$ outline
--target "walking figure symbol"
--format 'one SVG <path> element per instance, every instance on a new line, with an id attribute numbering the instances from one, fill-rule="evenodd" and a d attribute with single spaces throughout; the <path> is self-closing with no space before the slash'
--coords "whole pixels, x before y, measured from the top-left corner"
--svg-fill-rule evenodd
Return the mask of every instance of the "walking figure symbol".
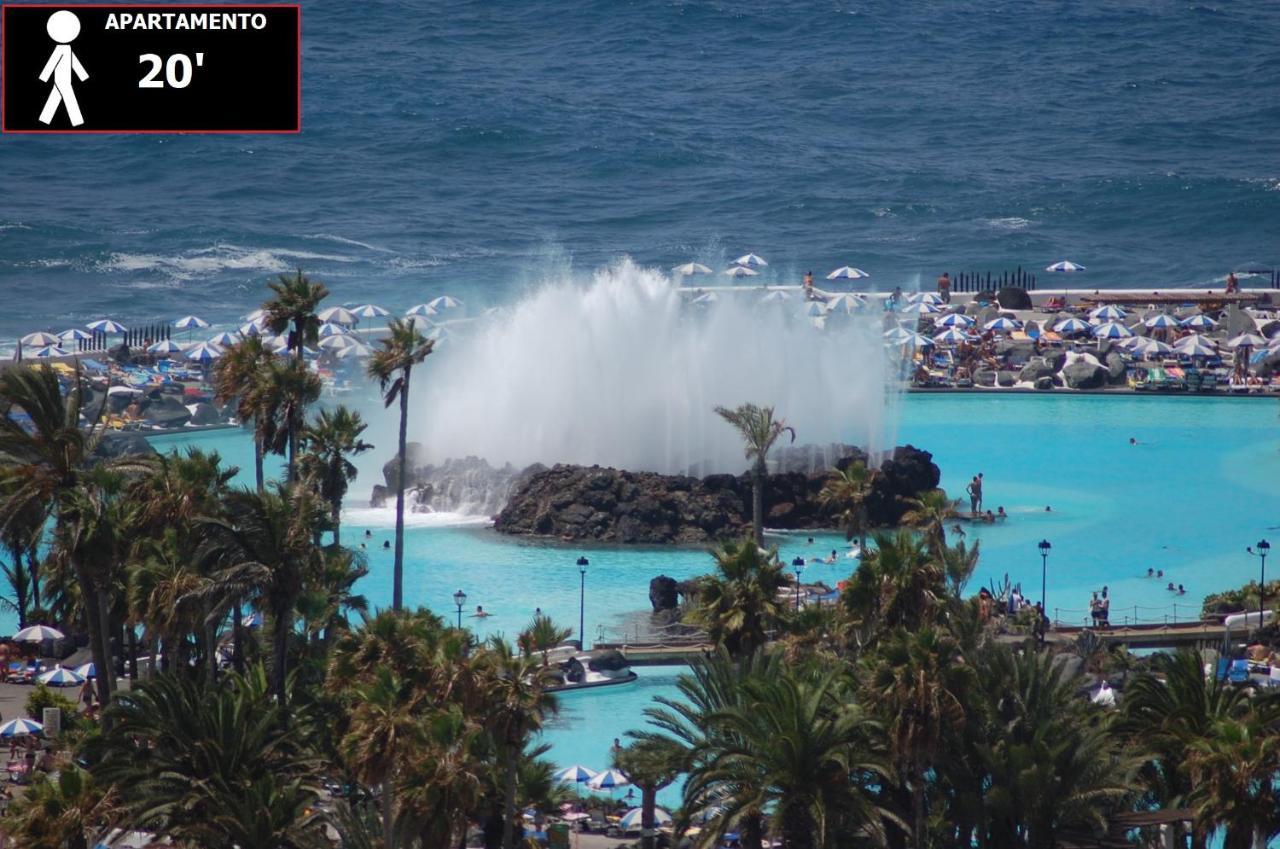
<path id="1" fill-rule="evenodd" d="M 82 82 L 88 79 L 87 73 L 72 50 L 70 44 L 80 34 L 80 22 L 75 14 L 64 9 L 51 14 L 47 23 L 47 31 L 52 40 L 57 43 L 39 78 L 43 82 L 47 82 L 52 74 L 54 87 L 38 120 L 47 125 L 51 123 L 59 105 L 64 105 L 72 126 L 78 126 L 85 123 L 73 88 L 72 73 Z"/>

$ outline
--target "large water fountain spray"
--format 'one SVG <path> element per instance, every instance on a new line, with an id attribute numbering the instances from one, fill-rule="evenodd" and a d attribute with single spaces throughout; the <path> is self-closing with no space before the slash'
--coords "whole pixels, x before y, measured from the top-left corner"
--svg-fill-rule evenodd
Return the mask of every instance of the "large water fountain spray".
<path id="1" fill-rule="evenodd" d="M 583 281 L 567 274 L 548 281 L 497 314 L 471 323 L 430 359 L 415 380 L 417 414 L 411 424 L 411 437 L 422 442 L 431 461 L 476 454 L 494 464 L 575 463 L 674 473 L 688 471 L 741 471 L 744 461 L 738 436 L 712 412 L 715 405 L 770 404 L 798 431 L 800 443 L 848 442 L 878 451 L 891 444 L 894 406 L 886 388 L 887 361 L 876 317 L 846 317 L 819 331 L 801 311 L 804 305 L 794 292 L 789 300 L 762 304 L 760 290 L 722 295 L 712 303 L 693 306 L 668 276 L 623 260 Z"/>

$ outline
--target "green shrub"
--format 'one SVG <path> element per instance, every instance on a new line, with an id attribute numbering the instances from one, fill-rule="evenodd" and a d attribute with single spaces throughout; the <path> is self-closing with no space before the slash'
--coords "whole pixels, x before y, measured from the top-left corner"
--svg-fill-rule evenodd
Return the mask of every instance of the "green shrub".
<path id="1" fill-rule="evenodd" d="M 62 710 L 64 725 L 75 718 L 77 711 L 77 703 L 41 683 L 37 685 L 28 698 L 25 705 L 26 716 L 42 722 L 43 709 L 49 707 L 56 707 Z"/>

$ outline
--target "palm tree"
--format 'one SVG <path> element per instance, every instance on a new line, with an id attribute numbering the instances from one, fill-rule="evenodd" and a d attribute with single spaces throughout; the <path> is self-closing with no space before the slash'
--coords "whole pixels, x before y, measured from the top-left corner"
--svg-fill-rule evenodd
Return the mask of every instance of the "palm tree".
<path id="1" fill-rule="evenodd" d="M 485 746 L 484 730 L 456 704 L 432 712 L 421 720 L 416 744 L 406 755 L 399 784 L 401 832 L 418 835 L 421 846 L 461 846 L 465 838 L 470 814 L 479 808 L 490 772 L 490 751 Z M 522 769 L 520 775 L 523 787 L 526 772 Z M 521 767 L 527 767 L 528 761 L 522 760 Z M 526 798 L 531 805 L 535 800 Z"/>
<path id="2" fill-rule="evenodd" d="M 213 372 L 214 376 L 215 398 L 219 403 L 228 403 L 234 400 L 236 404 L 236 415 L 245 426 L 252 422 L 254 437 L 256 486 L 260 491 L 264 486 L 263 455 L 269 421 L 254 401 L 261 397 L 260 386 L 266 366 L 273 360 L 273 355 L 266 349 L 260 337 L 251 337 L 227 346 L 222 357 L 215 362 Z"/>
<path id="3" fill-rule="evenodd" d="M 752 464 L 751 470 L 753 486 L 753 533 L 757 545 L 763 546 L 763 521 L 764 487 L 767 477 L 767 456 L 775 443 L 784 432 L 790 432 L 791 442 L 795 441 L 795 430 L 787 425 L 783 419 L 774 419 L 774 407 L 760 407 L 746 402 L 733 410 L 717 405 L 715 412 L 738 431 L 744 442 L 745 456 Z"/>
<path id="4" fill-rule="evenodd" d="M 737 543 L 728 542 L 713 553 L 719 573 L 703 578 L 697 591 L 697 606 L 690 612 L 689 621 L 704 627 L 713 643 L 724 646 L 732 656 L 743 656 L 764 645 L 772 632 L 786 617 L 786 604 L 778 599 L 778 592 L 787 583 L 783 568 L 776 558 L 776 549 L 764 553 L 751 538 Z"/>
<path id="5" fill-rule="evenodd" d="M 284 362 L 274 360 L 265 366 L 251 396 L 251 402 L 265 422 L 263 428 L 266 450 L 277 455 L 287 455 L 287 479 L 291 482 L 296 481 L 296 458 L 300 434 L 305 424 L 306 408 L 319 399 L 322 387 L 320 379 L 302 360 L 295 358 Z"/>
<path id="6" fill-rule="evenodd" d="M 653 849 L 655 845 L 655 813 L 657 792 L 672 783 L 686 768 L 687 755 L 683 747 L 668 738 L 642 736 L 627 746 L 615 751 L 613 757 L 614 767 L 622 771 L 641 791 L 641 849 Z"/>
<path id="7" fill-rule="evenodd" d="M 908 531 L 901 529 L 891 534 L 878 532 L 873 535 L 874 549 L 864 554 L 860 564 L 844 588 L 840 602 L 846 613 L 865 630 L 868 636 L 873 636 L 881 630 L 904 626 L 910 629 L 918 628 L 922 623 L 934 621 L 936 612 L 945 601 L 948 590 L 941 565 L 925 551 L 924 544 Z"/>
<path id="8" fill-rule="evenodd" d="M 7 808 L 0 822 L 0 831 L 25 849 L 89 849 L 89 835 L 104 831 L 116 814 L 114 789 L 99 787 L 84 770 L 71 763 L 64 763 L 56 775 L 38 780 Z"/>
<path id="9" fill-rule="evenodd" d="M 396 319 L 388 324 L 388 336 L 379 341 L 382 347 L 371 356 L 368 365 L 368 374 L 378 380 L 387 407 L 399 400 L 400 410 L 397 462 L 397 485 L 395 543 L 393 581 L 393 609 L 400 610 L 403 604 L 404 495 L 406 479 L 407 428 L 410 384 L 413 367 L 423 362 L 433 349 L 434 341 L 423 337 L 412 322 Z"/>
<path id="10" fill-rule="evenodd" d="M 320 322 L 316 314 L 320 303 L 330 294 L 323 283 L 310 281 L 299 268 L 294 276 L 280 275 L 278 280 L 268 284 L 275 297 L 263 304 L 266 324 L 273 334 L 278 335 L 288 331 L 288 347 L 296 359 L 301 359 L 303 346 L 317 344 Z"/>
<path id="11" fill-rule="evenodd" d="M 538 613 L 524 630 L 517 636 L 517 645 L 525 656 L 531 656 L 536 653 L 542 653 L 542 666 L 548 665 L 547 652 L 551 649 L 567 640 L 573 633 L 572 628 L 560 628 L 545 614 Z"/>
<path id="12" fill-rule="evenodd" d="M 868 470 L 862 461 L 853 461 L 845 469 L 833 471 L 819 494 L 819 501 L 826 508 L 834 512 L 845 532 L 847 541 L 858 536 L 860 549 L 865 551 L 868 523 L 866 503 L 876 472 Z"/>
<path id="13" fill-rule="evenodd" d="M 903 518 L 903 524 L 922 529 L 931 552 L 936 553 L 946 544 L 945 533 L 945 522 L 956 514 L 959 502 L 949 498 L 943 489 L 934 489 L 920 494 L 916 497 L 909 500 L 910 508 Z"/>
<path id="14" fill-rule="evenodd" d="M 371 786 L 380 786 L 383 826 L 383 842 L 385 849 L 395 849 L 396 821 L 395 790 L 399 760 L 416 747 L 420 733 L 420 724 L 417 714 L 421 711 L 424 694 L 410 686 L 390 669 L 380 667 L 373 675 L 372 680 L 358 684 L 352 691 L 353 707 L 349 720 L 349 729 L 341 744 L 344 759 L 356 778 Z"/>
<path id="15" fill-rule="evenodd" d="M 1188 759 L 1188 770 L 1195 782 L 1188 800 L 1194 809 L 1199 830 L 1207 833 L 1214 825 L 1225 829 L 1224 849 L 1264 849 L 1280 831 L 1280 798 L 1275 787 L 1275 779 L 1280 770 L 1280 736 L 1276 728 L 1251 718 L 1253 721 L 1226 719 L 1215 722 L 1208 735 L 1192 742 Z"/>
<path id="16" fill-rule="evenodd" d="M 6 370 L 0 377 L 0 461 L 3 478 L 8 481 L 0 507 L 0 516 L 5 527 L 28 512 L 55 513 L 58 524 L 65 524 L 85 514 L 85 481 L 98 469 L 125 474 L 146 472 L 152 465 L 147 458 L 132 455 L 109 460 L 94 457 L 103 434 L 97 418 L 82 426 L 85 386 L 78 369 L 73 376 L 70 390 L 64 399 L 56 373 L 46 365 L 37 369 L 21 366 Z M 91 571 L 81 557 L 85 549 L 72 547 L 69 565 L 82 599 L 100 601 L 84 605 L 94 663 L 99 670 L 113 669 L 109 650 L 109 624 L 100 613 L 109 608 L 108 593 L 111 582 Z M 109 704 L 114 681 L 109 671 L 96 679 L 100 704 Z M 30 431 L 13 417 L 16 408 L 30 418 Z"/>
<path id="17" fill-rule="evenodd" d="M 321 411 L 313 421 L 303 429 L 301 437 L 303 453 L 299 460 L 302 479 L 310 483 L 330 505 L 334 545 L 340 545 L 340 517 L 342 504 L 350 483 L 357 478 L 357 469 L 349 459 L 373 448 L 371 444 L 366 443 L 359 437 L 367 427 L 358 412 L 351 411 L 344 405 L 339 405 L 333 412 Z"/>

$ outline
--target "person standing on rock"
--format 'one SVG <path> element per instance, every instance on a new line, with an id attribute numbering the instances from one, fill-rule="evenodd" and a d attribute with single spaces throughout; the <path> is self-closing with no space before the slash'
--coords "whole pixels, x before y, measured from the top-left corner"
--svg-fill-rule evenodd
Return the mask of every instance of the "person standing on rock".
<path id="1" fill-rule="evenodd" d="M 971 516 L 977 516 L 980 494 L 980 485 L 976 475 L 966 487 L 966 493 L 969 495 L 971 507 Z"/>
<path id="2" fill-rule="evenodd" d="M 976 507 L 975 512 L 981 512 L 983 504 L 983 473 L 978 473 L 974 480 L 974 485 L 976 500 Z"/>

